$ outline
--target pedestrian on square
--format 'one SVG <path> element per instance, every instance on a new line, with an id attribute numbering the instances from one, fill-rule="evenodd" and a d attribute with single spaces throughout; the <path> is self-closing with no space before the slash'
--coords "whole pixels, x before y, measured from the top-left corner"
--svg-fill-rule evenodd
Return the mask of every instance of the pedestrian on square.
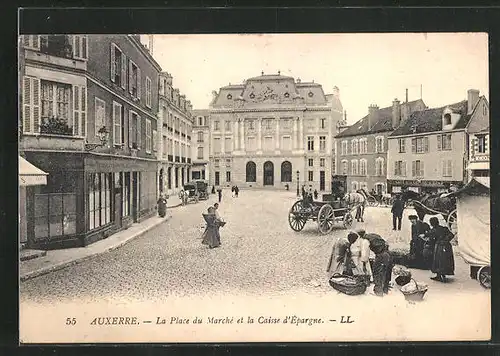
<path id="1" fill-rule="evenodd" d="M 392 278 L 393 261 L 391 255 L 389 254 L 388 247 L 387 243 L 383 240 L 375 239 L 370 247 L 370 248 L 375 254 L 375 259 L 373 265 L 373 276 L 374 284 L 373 293 L 378 296 L 382 296 L 388 293 L 390 286 L 390 282 Z"/>
<path id="2" fill-rule="evenodd" d="M 220 227 L 219 222 L 216 216 L 215 211 L 216 211 L 214 207 L 208 207 L 208 214 L 202 214 L 207 224 L 205 231 L 202 236 L 202 244 L 209 245 L 207 246 L 211 249 L 221 246 L 220 240 L 219 227 Z"/>
<path id="3" fill-rule="evenodd" d="M 317 200 L 318 198 L 318 192 L 315 188 L 314 193 L 314 199 Z"/>
<path id="4" fill-rule="evenodd" d="M 434 252 L 431 267 L 431 271 L 437 275 L 430 278 L 436 281 L 447 282 L 446 275 L 454 275 L 454 259 L 452 247 L 450 242 L 454 236 L 446 227 L 440 225 L 439 220 L 435 217 L 431 217 L 430 222 L 432 227 L 426 235 L 431 243 L 434 242 Z"/>
<path id="5" fill-rule="evenodd" d="M 218 195 L 218 202 L 220 203 L 222 199 L 222 190 L 220 187 L 217 189 Z"/>
<path id="6" fill-rule="evenodd" d="M 363 276 L 368 284 L 371 278 L 370 274 L 371 270 L 369 266 L 369 255 L 370 251 L 369 244 L 368 240 L 360 238 L 358 234 L 354 232 L 350 232 L 348 235 L 348 240 L 350 243 L 350 252 L 353 268 L 353 275 L 358 276 Z"/>
<path id="7" fill-rule="evenodd" d="M 213 186 L 211 192 L 213 194 L 215 194 L 216 190 L 215 191 L 215 186 Z"/>
<path id="8" fill-rule="evenodd" d="M 401 230 L 401 222 L 403 214 L 404 208 L 404 203 L 401 199 L 400 195 L 398 194 L 395 199 L 392 206 L 391 211 L 393 219 L 393 230 Z"/>
<path id="9" fill-rule="evenodd" d="M 232 195 L 233 199 L 235 196 L 235 188 L 234 184 L 231 188 Z"/>
<path id="10" fill-rule="evenodd" d="M 306 198 L 306 194 L 305 185 L 303 185 L 301 190 L 302 196 L 303 200 L 304 199 Z"/>
<path id="11" fill-rule="evenodd" d="M 235 189 L 235 196 L 238 197 L 239 195 L 239 188 L 236 184 Z"/>
<path id="12" fill-rule="evenodd" d="M 429 225 L 423 221 L 419 220 L 417 215 L 410 215 L 409 219 L 411 223 L 411 231 L 410 254 L 410 263 L 412 268 L 423 269 L 429 269 L 428 265 L 426 265 L 424 256 L 423 252 L 425 243 L 425 235 L 430 229 Z"/>
<path id="13" fill-rule="evenodd" d="M 345 237 L 339 237 L 335 242 L 333 247 L 327 267 L 328 279 L 336 275 L 352 275 L 352 269 L 351 267 L 349 246 L 350 246 L 349 240 Z"/>

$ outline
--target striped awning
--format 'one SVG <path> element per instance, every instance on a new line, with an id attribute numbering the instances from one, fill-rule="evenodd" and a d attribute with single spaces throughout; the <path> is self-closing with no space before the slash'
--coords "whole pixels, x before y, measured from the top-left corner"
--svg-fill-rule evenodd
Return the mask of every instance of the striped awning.
<path id="1" fill-rule="evenodd" d="M 25 159 L 19 155 L 19 186 L 47 185 L 47 176 L 48 174 L 32 164 Z"/>

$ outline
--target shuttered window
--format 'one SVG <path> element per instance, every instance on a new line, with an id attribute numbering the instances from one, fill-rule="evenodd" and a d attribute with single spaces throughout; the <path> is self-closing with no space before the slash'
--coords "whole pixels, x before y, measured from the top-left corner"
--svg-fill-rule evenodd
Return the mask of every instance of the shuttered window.
<path id="1" fill-rule="evenodd" d="M 152 133 L 152 148 L 154 152 L 158 151 L 157 144 L 157 138 L 158 134 L 157 130 L 153 130 Z"/>
<path id="2" fill-rule="evenodd" d="M 427 137 L 420 137 L 418 138 L 412 138 L 412 153 L 425 153 L 429 152 L 429 138 Z"/>
<path id="3" fill-rule="evenodd" d="M 121 88 L 126 89 L 127 75 L 127 58 L 116 44 L 111 43 L 110 54 L 110 67 L 111 81 L 116 84 L 121 86 Z"/>
<path id="4" fill-rule="evenodd" d="M 152 105 L 152 94 L 151 79 L 148 77 L 146 77 L 146 106 L 150 108 Z"/>
<path id="5" fill-rule="evenodd" d="M 22 103 L 23 101 L 22 117 L 23 133 L 40 133 L 40 119 L 41 111 L 40 104 L 41 82 L 39 78 L 24 76 L 23 79 Z"/>
<path id="6" fill-rule="evenodd" d="M 146 122 L 145 129 L 146 149 L 146 153 L 151 153 L 152 147 L 152 139 L 151 135 L 152 135 L 151 121 L 150 119 L 146 119 L 145 122 Z"/>
<path id="7" fill-rule="evenodd" d="M 415 160 L 417 161 L 412 161 L 412 176 L 415 177 L 423 177 L 424 175 L 424 162 L 419 160 Z"/>
<path id="8" fill-rule="evenodd" d="M 452 160 L 443 160 L 442 163 L 442 176 L 445 177 L 452 177 Z"/>
<path id="9" fill-rule="evenodd" d="M 86 137 L 87 113 L 87 101 L 86 99 L 87 95 L 87 91 L 86 87 L 80 86 L 73 86 L 73 94 L 74 92 L 73 101 L 73 111 L 74 115 L 73 128 L 73 134 L 76 135 Z"/>
<path id="10" fill-rule="evenodd" d="M 88 43 L 87 36 L 85 35 L 73 35 L 73 57 L 76 59 L 88 59 Z"/>
<path id="11" fill-rule="evenodd" d="M 98 137 L 98 132 L 101 128 L 106 127 L 105 114 L 105 109 L 106 105 L 105 101 L 102 100 L 96 97 L 95 98 L 95 120 L 94 118 L 95 124 L 95 136 Z"/>
<path id="12" fill-rule="evenodd" d="M 38 35 L 23 35 L 22 39 L 23 41 L 23 46 L 26 48 L 40 50 L 40 36 Z"/>
<path id="13" fill-rule="evenodd" d="M 137 148 L 139 151 L 142 147 L 142 122 L 141 117 L 137 115 Z"/>
<path id="14" fill-rule="evenodd" d="M 122 141 L 122 105 L 116 102 L 113 102 L 113 141 L 114 145 L 121 145 Z"/>

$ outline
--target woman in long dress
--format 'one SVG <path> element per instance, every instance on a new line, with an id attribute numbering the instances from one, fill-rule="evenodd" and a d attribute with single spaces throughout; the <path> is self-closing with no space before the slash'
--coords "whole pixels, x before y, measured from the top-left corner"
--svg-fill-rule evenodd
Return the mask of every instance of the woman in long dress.
<path id="1" fill-rule="evenodd" d="M 349 252 L 349 247 L 350 243 L 346 237 L 339 237 L 334 244 L 330 258 L 327 267 L 328 279 L 337 274 L 342 275 L 352 275 Z"/>
<path id="2" fill-rule="evenodd" d="M 426 234 L 429 238 L 429 242 L 434 244 L 434 250 L 431 267 L 431 272 L 436 273 L 436 277 L 431 277 L 431 279 L 442 282 L 447 282 L 446 275 L 454 275 L 454 259 L 452 246 L 450 242 L 454 236 L 446 227 L 440 225 L 439 220 L 435 217 L 431 217 L 430 222 L 432 229 Z"/>
<path id="3" fill-rule="evenodd" d="M 372 279 L 372 272 L 370 266 L 369 260 L 370 252 L 370 244 L 368 240 L 359 237 L 358 233 L 352 232 L 348 235 L 349 242 L 351 243 L 350 247 L 350 251 L 351 257 L 353 264 L 353 275 L 365 276 L 367 282 L 369 283 Z"/>
<path id="4" fill-rule="evenodd" d="M 202 244 L 208 245 L 209 249 L 215 248 L 220 246 L 220 238 L 219 229 L 220 225 L 215 213 L 215 207 L 208 207 L 208 214 L 202 214 L 207 224 L 206 228 L 202 236 Z"/>

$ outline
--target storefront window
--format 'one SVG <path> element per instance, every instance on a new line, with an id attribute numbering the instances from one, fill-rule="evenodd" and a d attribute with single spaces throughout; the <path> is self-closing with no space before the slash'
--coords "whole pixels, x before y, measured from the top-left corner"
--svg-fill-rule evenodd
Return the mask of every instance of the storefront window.
<path id="1" fill-rule="evenodd" d="M 92 230 L 101 226 L 108 224 L 112 221 L 111 206 L 111 192 L 112 180 L 110 173 L 95 173 L 89 175 L 89 230 Z"/>
<path id="2" fill-rule="evenodd" d="M 130 214 L 130 172 L 123 172 L 122 174 L 121 172 L 122 186 L 122 216 L 129 216 Z"/>

